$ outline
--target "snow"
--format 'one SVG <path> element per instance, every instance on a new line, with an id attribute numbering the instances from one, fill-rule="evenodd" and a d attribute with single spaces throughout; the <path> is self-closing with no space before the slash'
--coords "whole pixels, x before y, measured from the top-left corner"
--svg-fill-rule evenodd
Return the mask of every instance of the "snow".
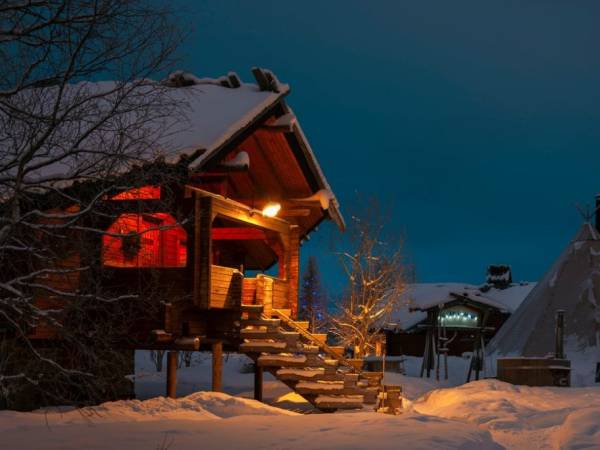
<path id="1" fill-rule="evenodd" d="M 418 283 L 409 285 L 401 301 L 401 305 L 393 314 L 388 328 L 398 330 L 408 330 L 427 318 L 426 314 L 423 310 L 455 300 L 455 295 L 461 295 L 480 303 L 492 306 L 510 312 L 515 311 L 523 300 L 535 286 L 535 283 L 514 283 L 505 289 L 490 288 L 483 292 L 479 286 L 462 283 Z"/>
<path id="2" fill-rule="evenodd" d="M 195 353 L 191 367 L 178 369 L 178 383 L 192 393 L 179 399 L 154 398 L 113 402 L 79 410 L 54 408 L 27 413 L 0 410 L 0 432 L 2 448 L 14 450 L 126 449 L 130 450 L 167 449 L 172 450 L 270 448 L 301 449 L 483 449 L 510 449 L 525 450 L 533 448 L 566 449 L 600 448 L 600 405 L 600 388 L 537 388 L 511 385 L 495 380 L 484 380 L 456 386 L 463 382 L 468 358 L 449 357 L 451 380 L 438 382 L 434 380 L 389 373 L 385 375 L 385 383 L 402 385 L 404 410 L 397 416 L 375 413 L 369 408 L 354 412 L 337 412 L 333 414 L 299 414 L 244 398 L 251 394 L 252 374 L 239 372 L 249 360 L 243 355 L 231 355 L 225 359 L 223 380 L 226 393 L 194 392 L 207 387 L 211 371 L 209 354 Z M 156 374 L 147 352 L 138 352 L 136 360 L 136 390 L 149 393 L 158 386 L 152 381 L 160 377 L 160 394 L 164 388 L 164 373 Z M 265 380 L 266 396 L 273 403 L 298 409 L 307 402 L 282 384 L 270 378 Z M 409 375 L 416 375 L 421 358 L 407 357 L 405 364 Z M 355 401 L 349 395 L 345 401 Z"/>
<path id="3" fill-rule="evenodd" d="M 600 448 L 600 407 L 596 406 L 600 400 L 600 388 L 560 388 L 515 386 L 495 380 L 484 380 L 467 384 L 456 388 L 436 390 L 413 402 L 412 409 L 418 413 L 476 424 L 480 428 L 490 431 L 495 441 L 508 448 L 562 448 Z"/>

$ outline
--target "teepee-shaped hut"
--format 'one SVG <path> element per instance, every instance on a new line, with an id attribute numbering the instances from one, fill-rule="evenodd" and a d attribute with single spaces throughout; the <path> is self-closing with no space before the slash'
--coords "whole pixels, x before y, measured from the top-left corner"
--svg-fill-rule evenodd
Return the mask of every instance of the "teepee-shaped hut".
<path id="1" fill-rule="evenodd" d="M 510 356 L 543 357 L 553 353 L 555 344 L 555 314 L 557 310 L 565 310 L 565 347 L 566 357 L 572 361 L 572 384 L 577 385 L 594 383 L 595 362 L 600 361 L 600 235 L 590 223 L 584 223 L 575 236 L 562 253 L 555 263 L 502 327 L 489 344 L 486 352 L 492 363 L 497 357 Z"/>

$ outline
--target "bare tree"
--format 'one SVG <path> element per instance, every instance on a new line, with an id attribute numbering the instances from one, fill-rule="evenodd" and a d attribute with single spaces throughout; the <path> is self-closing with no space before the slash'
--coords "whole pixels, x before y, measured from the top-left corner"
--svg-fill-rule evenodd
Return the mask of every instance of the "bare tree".
<path id="1" fill-rule="evenodd" d="M 405 266 L 401 250 L 401 242 L 397 236 L 386 237 L 384 226 L 386 222 L 375 200 L 371 199 L 367 202 L 358 202 L 369 206 L 359 214 L 353 215 L 348 236 L 344 241 L 345 250 L 338 253 L 347 281 L 346 287 L 340 298 L 335 313 L 330 316 L 331 332 L 336 335 L 342 344 L 353 349 L 356 358 L 364 357 L 373 351 L 386 323 L 390 321 L 390 315 L 399 304 L 402 293 L 405 288 Z"/>
<path id="2" fill-rule="evenodd" d="M 149 353 L 149 357 L 155 367 L 157 372 L 162 372 L 165 352 L 164 350 L 151 350 Z"/>
<path id="3" fill-rule="evenodd" d="M 112 369 L 106 360 L 119 364 L 113 340 L 125 331 L 118 320 L 125 324 L 137 306 L 126 296 L 112 296 L 89 274 L 94 268 L 98 236 L 107 233 L 103 225 L 113 216 L 99 205 L 108 194 L 136 185 L 134 177 L 159 177 L 161 170 L 134 170 L 128 186 L 116 175 L 130 172 L 135 164 L 149 159 L 164 131 L 157 123 L 165 122 L 176 111 L 164 84 L 150 80 L 171 70 L 173 53 L 182 37 L 172 24 L 170 12 L 151 0 L 58 0 L 34 1 L 6 0 L 0 4 L 0 342 L 0 403 L 10 404 L 10 396 L 25 385 L 37 387 L 47 403 L 65 402 L 74 387 L 95 390 L 103 375 L 110 376 Z M 63 349 L 42 349 L 31 339 L 32 330 L 51 326 Z M 73 279 L 87 279 L 76 292 L 71 289 Z M 118 80 L 113 82 L 89 82 L 98 79 Z M 42 306 L 37 299 L 47 299 Z"/>

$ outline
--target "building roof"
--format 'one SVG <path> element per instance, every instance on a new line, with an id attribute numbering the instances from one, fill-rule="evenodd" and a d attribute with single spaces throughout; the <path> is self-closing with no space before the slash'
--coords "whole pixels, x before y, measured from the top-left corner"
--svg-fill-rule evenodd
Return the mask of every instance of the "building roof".
<path id="1" fill-rule="evenodd" d="M 501 311 L 512 313 L 534 287 L 536 283 L 514 283 L 505 289 L 490 288 L 482 290 L 482 287 L 463 283 L 416 283 L 408 286 L 401 302 L 401 306 L 393 313 L 390 325 L 386 328 L 397 330 L 408 330 L 427 318 L 425 310 L 454 301 L 459 297 L 466 298 L 472 301 L 495 308 Z"/>
<path id="2" fill-rule="evenodd" d="M 542 357 L 554 352 L 554 339 L 555 315 L 557 310 L 565 310 L 565 337 L 567 344 L 567 355 L 578 352 L 583 349 L 595 347 L 598 355 L 600 353 L 600 237 L 591 224 L 584 223 L 542 279 L 515 311 L 488 345 L 488 355 L 503 356 L 537 356 Z"/>
<path id="3" fill-rule="evenodd" d="M 298 143 L 310 171 L 318 186 L 315 192 L 323 189 L 328 199 L 327 208 L 329 215 L 342 229 L 344 225 L 337 201 L 304 134 L 291 110 L 285 103 L 284 98 L 290 91 L 289 85 L 281 83 L 269 70 L 253 68 L 256 83 L 242 83 L 235 73 L 219 78 L 200 78 L 184 72 L 174 72 L 166 81 L 159 83 L 163 88 L 155 90 L 156 82 L 149 81 L 138 90 L 138 98 L 147 91 L 153 95 L 162 95 L 166 106 L 164 115 L 155 112 L 145 121 L 138 111 L 122 114 L 118 120 L 143 125 L 144 131 L 133 135 L 125 134 L 124 139 L 129 139 L 136 145 L 135 139 L 145 140 L 139 136 L 145 135 L 152 145 L 140 142 L 140 149 L 136 158 L 142 163 L 151 163 L 159 159 L 171 164 L 185 164 L 191 172 L 197 172 L 212 161 L 223 157 L 222 151 L 240 135 L 278 108 L 278 115 L 286 113 L 289 129 Z M 66 188 L 74 182 L 88 179 L 81 170 L 81 161 L 76 157 L 61 158 L 51 164 L 46 164 L 48 160 L 57 159 L 53 149 L 41 153 L 32 163 L 41 167 L 30 174 L 29 183 L 39 185 L 47 184 L 57 188 Z M 91 93 L 99 99 L 96 106 L 101 113 L 103 108 L 110 108 L 123 89 L 118 83 L 110 81 L 94 82 L 87 81 L 66 86 L 64 98 L 89 98 Z M 100 134 L 86 143 L 89 148 L 99 147 L 106 136 Z M 42 97 L 48 105 L 52 105 L 55 88 L 49 87 Z M 117 175 L 125 171 L 110 167 L 110 174 Z M 41 104 L 40 111 L 49 108 Z M 70 130 L 61 130 L 66 136 Z M 89 165 L 93 167 L 93 161 Z"/>

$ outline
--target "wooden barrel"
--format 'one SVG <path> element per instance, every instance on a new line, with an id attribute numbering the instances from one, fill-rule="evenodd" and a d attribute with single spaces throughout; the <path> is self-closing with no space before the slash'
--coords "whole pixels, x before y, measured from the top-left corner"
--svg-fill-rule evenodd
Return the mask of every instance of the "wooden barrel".
<path id="1" fill-rule="evenodd" d="M 571 364 L 569 360 L 552 358 L 516 357 L 518 358 L 498 358 L 497 363 L 497 379 L 513 384 L 519 385 L 538 386 L 553 386 L 566 387 L 570 386 L 570 380 Z"/>

